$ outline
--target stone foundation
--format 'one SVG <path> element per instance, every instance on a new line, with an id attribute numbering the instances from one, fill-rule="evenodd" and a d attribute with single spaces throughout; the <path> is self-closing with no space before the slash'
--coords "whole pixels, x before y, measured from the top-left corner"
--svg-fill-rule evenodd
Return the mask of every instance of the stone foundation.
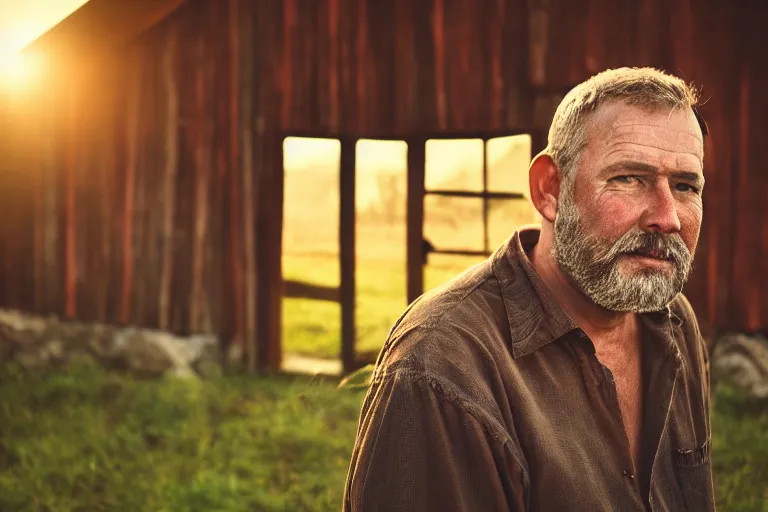
<path id="1" fill-rule="evenodd" d="M 142 377 L 157 377 L 169 375 L 181 377 L 205 377 L 220 374 L 222 359 L 218 341 L 214 335 L 197 335 L 182 337 L 155 330 L 66 321 L 62 321 L 54 317 L 42 317 L 9 310 L 0 310 L 0 364 L 13 362 L 30 371 L 44 371 L 48 369 L 59 368 L 78 361 L 89 361 L 103 366 L 108 369 L 118 369 Z"/>
<path id="2" fill-rule="evenodd" d="M 768 398 L 768 339 L 758 334 L 750 336 L 737 333 L 727 333 L 717 337 L 712 345 L 711 358 L 712 378 L 726 380 L 745 390 L 748 394 L 756 398 Z"/>
<path id="3" fill-rule="evenodd" d="M 169 375 L 183 377 L 204 377 L 220 375 L 224 361 L 217 338 L 213 335 L 197 335 L 182 337 L 155 330 L 66 321 L 62 321 L 54 317 L 42 317 L 14 311 L 0 309 L 0 365 L 13 361 L 31 372 L 63 367 L 76 361 L 89 361 L 109 369 L 118 369 L 142 377 L 157 377 Z M 736 332 L 717 335 L 712 343 L 711 362 L 713 380 L 727 380 L 757 398 L 768 398 L 768 340 L 762 335 L 747 336 Z M 235 349 L 226 359 L 235 367 L 239 358 Z"/>

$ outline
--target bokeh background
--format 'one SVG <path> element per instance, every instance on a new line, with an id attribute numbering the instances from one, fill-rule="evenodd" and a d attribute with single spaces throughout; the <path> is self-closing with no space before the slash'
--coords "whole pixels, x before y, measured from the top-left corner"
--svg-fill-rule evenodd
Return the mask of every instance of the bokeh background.
<path id="1" fill-rule="evenodd" d="M 712 453 L 719 510 L 768 511 L 768 209 L 768 172 L 761 150 L 768 117 L 768 58 L 762 41 L 768 3 L 673 0 L 502 0 L 498 1 L 260 0 L 0 0 L 0 511 L 338 510 L 370 365 L 394 322 L 412 299 L 483 260 L 521 226 L 539 221 L 526 195 L 529 159 L 543 148 L 553 110 L 569 88 L 606 67 L 652 65 L 680 75 L 702 91 L 702 113 L 712 129 L 705 149 L 705 215 L 694 273 L 686 288 L 712 353 L 713 386 Z"/>

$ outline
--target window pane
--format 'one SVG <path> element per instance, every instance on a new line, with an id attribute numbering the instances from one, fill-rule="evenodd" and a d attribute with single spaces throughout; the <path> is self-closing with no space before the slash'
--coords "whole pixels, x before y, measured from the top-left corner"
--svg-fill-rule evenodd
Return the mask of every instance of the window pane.
<path id="1" fill-rule="evenodd" d="M 357 330 L 356 349 L 357 354 L 369 359 L 373 359 L 382 346 L 390 329 L 407 305 L 406 280 L 406 256 L 407 143 L 399 141 L 359 140 L 356 147 L 356 301 L 355 318 Z"/>
<path id="2" fill-rule="evenodd" d="M 339 286 L 340 281 L 338 248 L 339 242 L 339 216 L 340 200 L 339 185 L 340 163 L 340 142 L 335 139 L 316 139 L 289 137 L 284 140 L 284 161 L 285 177 L 283 243 L 283 273 L 285 279 L 296 280 L 329 286 Z"/>
<path id="3" fill-rule="evenodd" d="M 286 354 L 298 354 L 320 358 L 339 358 L 341 350 L 341 307 L 339 303 L 299 298 L 284 298 L 282 302 L 282 333 L 284 350 Z"/>
<path id="4" fill-rule="evenodd" d="M 540 224 L 538 213 L 528 198 L 519 200 L 489 200 L 489 245 L 492 252 L 508 239 L 516 230 L 525 225 L 530 224 Z"/>
<path id="5" fill-rule="evenodd" d="M 517 192 L 529 197 L 528 170 L 531 158 L 531 137 L 527 135 L 516 135 L 488 140 L 487 145 L 488 177 L 488 190 L 498 192 Z"/>
<path id="6" fill-rule="evenodd" d="M 430 140 L 426 142 L 425 153 L 425 185 L 427 190 L 441 189 L 450 190 L 483 191 L 482 173 L 483 169 L 483 141 L 479 139 L 457 139 L 455 140 Z"/>
<path id="7" fill-rule="evenodd" d="M 337 287 L 340 283 L 339 256 L 339 209 L 340 141 L 333 139 L 313 139 L 290 137 L 284 140 L 284 167 L 285 173 L 283 243 L 282 265 L 284 279 L 325 286 Z M 341 350 L 340 331 L 340 307 L 338 303 L 301 298 L 283 298 L 282 303 L 282 332 L 285 354 L 296 353 L 314 357 L 338 358 Z"/>
<path id="8" fill-rule="evenodd" d="M 484 250 L 483 203 L 482 198 L 466 198 L 426 195 L 424 203 L 424 236 L 436 249 L 449 250 Z"/>

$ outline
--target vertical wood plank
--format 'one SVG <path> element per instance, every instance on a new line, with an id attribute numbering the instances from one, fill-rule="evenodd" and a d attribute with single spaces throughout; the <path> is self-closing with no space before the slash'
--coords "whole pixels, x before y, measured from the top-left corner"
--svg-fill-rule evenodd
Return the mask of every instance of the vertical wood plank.
<path id="1" fill-rule="evenodd" d="M 65 195 L 65 300 L 64 313 L 66 317 L 73 318 L 77 315 L 76 302 L 76 286 L 77 276 L 76 255 L 75 184 L 75 168 L 77 164 L 76 156 L 77 134 L 76 122 L 78 103 L 75 89 L 70 89 L 69 104 L 69 139 L 67 145 L 67 154 L 64 183 Z"/>
<path id="2" fill-rule="evenodd" d="M 34 293 L 32 306 L 34 311 L 42 311 L 44 307 L 44 284 L 45 280 L 44 237 L 45 220 L 44 211 L 44 191 L 45 155 L 44 150 L 36 154 L 31 175 L 33 190 L 33 265 L 34 271 L 32 276 Z M 36 115 L 38 134 L 45 134 L 48 128 L 40 117 Z"/>
<path id="3" fill-rule="evenodd" d="M 437 119 L 437 129 L 442 130 L 448 128 L 447 109 L 447 99 L 446 82 L 445 59 L 444 13 L 444 9 L 443 0 L 433 0 L 433 15 L 432 20 L 433 32 L 434 61 L 435 65 L 434 70 L 435 76 L 434 80 L 435 88 L 435 95 Z"/>
<path id="4" fill-rule="evenodd" d="M 146 161 L 142 192 L 145 214 L 143 218 L 144 224 L 140 264 L 142 268 L 143 292 L 139 311 L 134 316 L 143 318 L 143 325 L 155 328 L 160 327 L 160 299 L 162 284 L 163 233 L 165 212 L 165 191 L 164 187 L 166 158 L 166 118 L 168 106 L 164 85 L 163 60 L 164 56 L 162 51 L 166 34 L 153 33 L 152 41 L 145 43 L 154 49 L 148 63 L 145 89 L 148 100 L 144 101 L 143 117 L 148 121 L 143 132 L 143 142 L 146 147 L 144 151 Z"/>
<path id="5" fill-rule="evenodd" d="M 749 133 L 751 113 L 750 103 L 751 89 L 749 68 L 747 63 L 742 60 L 739 85 L 738 134 L 738 190 L 739 218 L 735 251 L 734 255 L 739 278 L 737 282 L 740 289 L 740 298 L 744 307 L 743 321 L 748 332 L 759 328 L 759 295 L 757 286 L 761 280 L 753 275 L 759 267 L 754 246 L 750 243 L 754 238 L 754 234 L 760 232 L 758 228 L 759 220 L 757 204 L 761 199 L 753 192 L 761 190 L 754 186 L 755 180 L 752 174 L 749 150 Z"/>
<path id="6" fill-rule="evenodd" d="M 341 98 L 339 106 L 340 112 L 340 121 L 342 125 L 342 131 L 353 131 L 358 129 L 357 110 L 357 74 L 356 43 L 357 11 L 359 4 L 356 0 L 339 0 L 338 6 L 340 58 L 340 94 Z"/>
<path id="7" fill-rule="evenodd" d="M 340 185 L 339 253 L 340 257 L 341 340 L 341 352 L 343 368 L 346 373 L 354 370 L 356 365 L 355 347 L 356 269 L 355 247 L 356 249 L 355 224 L 356 216 L 355 212 L 356 170 L 356 140 L 352 138 L 342 138 L 341 143 Z"/>
<path id="8" fill-rule="evenodd" d="M 282 106 L 279 99 L 282 94 L 283 80 L 272 80 L 268 69 L 280 70 L 284 64 L 280 60 L 286 50 L 281 46 L 285 41 L 285 23 L 280 23 L 280 16 L 285 14 L 283 9 L 276 9 L 273 3 L 263 2 L 258 5 L 256 33 L 260 34 L 258 49 L 259 61 L 259 70 L 255 75 L 260 77 L 258 96 L 259 118 L 256 128 L 258 144 L 258 151 L 255 155 L 258 159 L 256 180 L 254 184 L 257 197 L 254 214 L 257 231 L 256 248 L 258 293 L 256 298 L 258 345 L 257 364 L 261 371 L 274 371 L 279 370 L 282 358 L 281 335 L 281 325 L 283 293 L 282 284 L 283 179 L 283 134 L 273 127 L 281 127 Z"/>
<path id="9" fill-rule="evenodd" d="M 765 200 L 768 196 L 768 165 L 763 158 L 764 152 L 763 134 L 766 129 L 764 120 L 768 118 L 768 99 L 765 94 L 760 94 L 756 92 L 768 90 L 768 74 L 759 56 L 765 55 L 762 27 L 762 23 L 768 16 L 768 5 L 761 3 L 755 12 L 748 12 L 749 22 L 745 31 L 749 35 L 747 43 L 751 56 L 748 60 L 751 76 L 751 90 L 755 92 L 750 97 L 751 122 L 749 127 L 750 151 L 750 161 L 753 162 L 755 186 L 754 194 L 758 197 L 754 213 L 760 224 L 755 234 L 753 253 L 757 261 L 756 268 L 759 277 L 756 281 L 757 294 L 759 302 L 759 314 L 756 324 L 764 330 L 768 324 L 768 256 L 768 207 Z"/>
<path id="10" fill-rule="evenodd" d="M 145 303 L 144 298 L 147 292 L 147 266 L 142 257 L 146 252 L 147 194 L 149 174 L 147 170 L 148 159 L 147 150 L 147 133 L 151 125 L 146 107 L 151 104 L 153 96 L 151 76 L 153 56 L 148 46 L 140 45 L 145 48 L 139 75 L 143 79 L 137 84 L 141 91 L 141 102 L 137 105 L 138 113 L 136 144 L 136 161 L 134 177 L 132 252 L 133 259 L 132 266 L 132 274 L 131 313 L 129 317 L 129 322 L 137 325 L 144 325 L 145 319 Z"/>
<path id="11" fill-rule="evenodd" d="M 658 0 L 642 0 L 639 4 L 639 15 L 636 19 L 636 25 L 635 29 L 637 36 L 638 62 L 642 65 L 649 65 L 662 66 L 660 42 L 662 38 L 660 28 L 661 24 L 658 21 L 661 14 Z"/>
<path id="12" fill-rule="evenodd" d="M 339 68 L 341 40 L 340 42 L 339 19 L 339 0 L 328 0 L 328 7 L 327 11 L 328 15 L 328 33 L 329 55 L 328 67 L 329 107 L 328 129 L 333 132 L 338 132 L 340 129 L 340 73 Z"/>
<path id="13" fill-rule="evenodd" d="M 368 57 L 365 61 L 368 82 L 363 100 L 368 110 L 368 116 L 367 125 L 371 131 L 390 133 L 394 132 L 396 114 L 397 108 L 394 95 L 397 87 L 395 63 L 395 33 L 403 28 L 394 26 L 395 8 L 394 2 L 381 2 L 377 0 L 367 0 L 367 18 L 368 32 L 367 45 Z"/>
<path id="14" fill-rule="evenodd" d="M 229 164 L 230 176 L 229 189 L 230 259 L 229 263 L 231 268 L 233 284 L 233 304 L 236 323 L 236 330 L 237 336 L 243 343 L 244 329 L 243 306 L 244 299 L 243 282 L 243 253 L 241 231 L 240 179 L 242 167 L 240 148 L 240 56 L 239 39 L 240 35 L 238 14 L 239 10 L 239 0 L 228 0 L 228 41 L 226 62 L 228 67 L 228 88 L 227 95 L 229 104 L 228 115 Z"/>
<path id="15" fill-rule="evenodd" d="M 414 29 L 414 4 L 409 0 L 395 0 L 395 15 L 393 32 L 395 37 L 394 48 L 394 71 L 395 83 L 393 88 L 395 107 L 394 105 L 395 117 L 392 132 L 403 134 L 416 130 L 417 109 L 415 100 L 419 75 L 424 72 L 416 66 L 416 59 Z"/>
<path id="16" fill-rule="evenodd" d="M 490 109 L 488 116 L 489 128 L 493 130 L 500 130 L 504 118 L 503 93 L 505 84 L 504 82 L 502 60 L 503 34 L 507 16 L 506 5 L 506 0 L 495 0 L 490 11 L 491 25 L 489 32 L 490 48 L 488 59 L 489 63 L 490 99 L 489 105 Z"/>
<path id="17" fill-rule="evenodd" d="M 542 87 L 546 85 L 547 81 L 548 60 L 550 41 L 549 27 L 550 13 L 546 8 L 545 0 L 531 0 L 527 2 L 528 10 L 528 23 L 529 27 L 528 32 L 529 37 L 528 42 L 528 59 L 529 67 L 528 72 L 530 84 L 537 87 Z"/>
<path id="18" fill-rule="evenodd" d="M 159 328 L 168 329 L 170 325 L 170 312 L 171 286 L 173 275 L 174 224 L 176 201 L 175 189 L 178 160 L 178 124 L 179 102 L 176 77 L 176 58 L 178 33 L 173 28 L 167 36 L 164 49 L 162 65 L 163 91 L 166 103 L 165 120 L 165 162 L 163 172 L 163 237 L 159 300 Z"/>
<path id="19" fill-rule="evenodd" d="M 408 168 L 407 187 L 407 283 L 407 299 L 409 303 L 413 301 L 423 293 L 423 257 L 422 253 L 425 181 L 425 154 L 426 140 L 416 138 L 408 140 L 407 159 Z"/>
<path id="20" fill-rule="evenodd" d="M 244 6 L 242 16 L 242 58 L 240 62 L 242 66 L 242 83 L 240 93 L 242 97 L 242 198 L 242 216 L 245 268 L 245 350 L 247 370 L 254 373 L 257 369 L 257 337 L 256 333 L 257 305 L 257 282 L 256 267 L 254 211 L 253 205 L 255 201 L 253 180 L 254 172 L 254 104 L 253 99 L 255 94 L 254 79 L 253 45 L 254 47 L 253 13 L 249 8 Z"/>
<path id="21" fill-rule="evenodd" d="M 693 49 L 693 31 L 692 20 L 694 16 L 693 9 L 690 0 L 677 0 L 668 4 L 671 8 L 670 26 L 669 31 L 674 36 L 669 39 L 672 45 L 672 51 L 676 65 L 675 72 L 684 76 L 688 76 L 691 72 L 693 65 L 694 52 Z"/>
<path id="22" fill-rule="evenodd" d="M 259 269 L 259 288 L 260 294 L 258 299 L 261 340 L 259 347 L 258 363 L 261 369 L 269 372 L 276 371 L 280 368 L 282 357 L 281 326 L 283 289 L 282 262 L 282 242 L 284 186 L 283 150 L 282 137 L 271 134 L 265 134 L 265 147 L 263 177 L 260 187 L 260 201 L 261 205 L 260 222 L 260 256 L 262 264 Z"/>
<path id="23" fill-rule="evenodd" d="M 356 114 L 356 123 L 352 129 L 363 131 L 370 128 L 369 121 L 369 110 L 375 106 L 366 103 L 366 97 L 370 94 L 369 87 L 373 86 L 368 80 L 368 74 L 369 68 L 368 64 L 369 58 L 367 0 L 358 0 L 357 5 L 357 15 L 355 47 L 355 56 L 356 60 L 355 67 L 355 78 L 356 82 L 355 97 L 356 101 L 353 110 Z"/>
<path id="24" fill-rule="evenodd" d="M 281 74 L 281 92 L 282 100 L 281 123 L 281 128 L 286 129 L 290 126 L 293 109 L 293 64 L 295 60 L 293 49 L 293 44 L 295 36 L 294 28 L 296 24 L 296 0 L 283 0 L 283 26 Z"/>
<path id="25" fill-rule="evenodd" d="M 133 206 L 138 147 L 139 116 L 141 83 L 142 59 L 141 53 L 136 52 L 133 57 L 133 64 L 135 71 L 128 86 L 126 107 L 127 113 L 125 179 L 123 192 L 122 259 L 121 301 L 118 318 L 118 322 L 125 324 L 129 321 L 130 314 L 133 278 L 133 224 L 134 210 Z"/>
<path id="26" fill-rule="evenodd" d="M 116 121 L 114 114 L 115 94 L 111 92 L 104 118 L 105 128 L 102 138 L 100 160 L 98 206 L 101 219 L 98 252 L 100 253 L 104 279 L 103 285 L 98 288 L 96 297 L 98 310 L 97 315 L 101 323 L 110 321 L 109 307 L 110 297 L 114 292 L 112 284 L 112 249 L 113 245 L 111 227 L 111 219 L 115 216 L 117 211 L 114 207 L 111 193 L 116 170 L 116 161 L 113 126 Z"/>
<path id="27" fill-rule="evenodd" d="M 216 157 L 217 179 L 219 186 L 218 204 L 220 204 L 218 230 L 221 243 L 220 256 L 223 272 L 219 283 L 223 306 L 219 334 L 224 343 L 242 343 L 239 313 L 237 309 L 240 302 L 235 291 L 235 276 L 232 264 L 231 215 L 230 196 L 231 166 L 229 162 L 230 150 L 228 113 L 230 109 L 228 97 L 229 87 L 228 83 L 229 75 L 228 71 L 229 45 L 228 38 L 219 37 L 212 45 L 215 56 L 214 89 L 216 125 Z M 224 26 L 228 21 L 225 2 L 215 2 L 213 6 L 213 23 L 215 27 Z"/>
<path id="28" fill-rule="evenodd" d="M 321 41 L 318 34 L 319 5 L 328 1 L 324 0 L 323 2 L 309 2 L 302 4 L 300 20 L 303 48 L 299 59 L 301 63 L 301 78 L 299 82 L 300 94 L 300 108 L 294 113 L 299 116 L 300 122 L 297 127 L 303 129 L 314 127 L 322 130 L 325 120 L 320 115 L 321 100 L 326 89 L 321 85 L 320 74 L 327 76 L 328 68 L 320 45 Z M 327 81 L 322 79 L 323 86 Z"/>
<path id="29" fill-rule="evenodd" d="M 528 114 L 532 100 L 530 96 L 528 63 L 529 57 L 529 51 L 528 47 L 529 35 L 528 10 L 524 0 L 505 0 L 505 22 L 502 29 L 502 55 L 503 63 L 502 70 L 504 111 L 502 119 L 503 127 L 516 128 L 530 124 Z"/>
<path id="30" fill-rule="evenodd" d="M 190 298 L 190 331 L 195 332 L 200 332 L 202 322 L 201 315 L 204 299 L 203 271 L 208 212 L 208 178 L 209 174 L 208 145 L 210 130 L 205 110 L 206 94 L 210 93 L 206 86 L 206 77 L 207 71 L 204 39 L 198 35 L 195 45 L 195 58 L 196 63 L 194 82 L 194 132 L 190 138 L 196 141 L 192 150 L 194 154 L 195 186 L 195 207 L 194 236 L 192 254 L 192 292 Z"/>

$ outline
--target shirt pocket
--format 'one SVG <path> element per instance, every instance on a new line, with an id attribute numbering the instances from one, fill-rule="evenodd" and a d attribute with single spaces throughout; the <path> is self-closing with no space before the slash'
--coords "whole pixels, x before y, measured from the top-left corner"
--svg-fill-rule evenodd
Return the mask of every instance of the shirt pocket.
<path id="1" fill-rule="evenodd" d="M 681 490 L 687 504 L 688 510 L 694 512 L 715 511 L 713 480 L 712 481 L 712 468 L 710 456 L 711 448 L 711 442 L 708 440 L 702 444 L 689 449 L 679 449 L 674 452 L 673 457 L 676 462 L 676 469 Z"/>

